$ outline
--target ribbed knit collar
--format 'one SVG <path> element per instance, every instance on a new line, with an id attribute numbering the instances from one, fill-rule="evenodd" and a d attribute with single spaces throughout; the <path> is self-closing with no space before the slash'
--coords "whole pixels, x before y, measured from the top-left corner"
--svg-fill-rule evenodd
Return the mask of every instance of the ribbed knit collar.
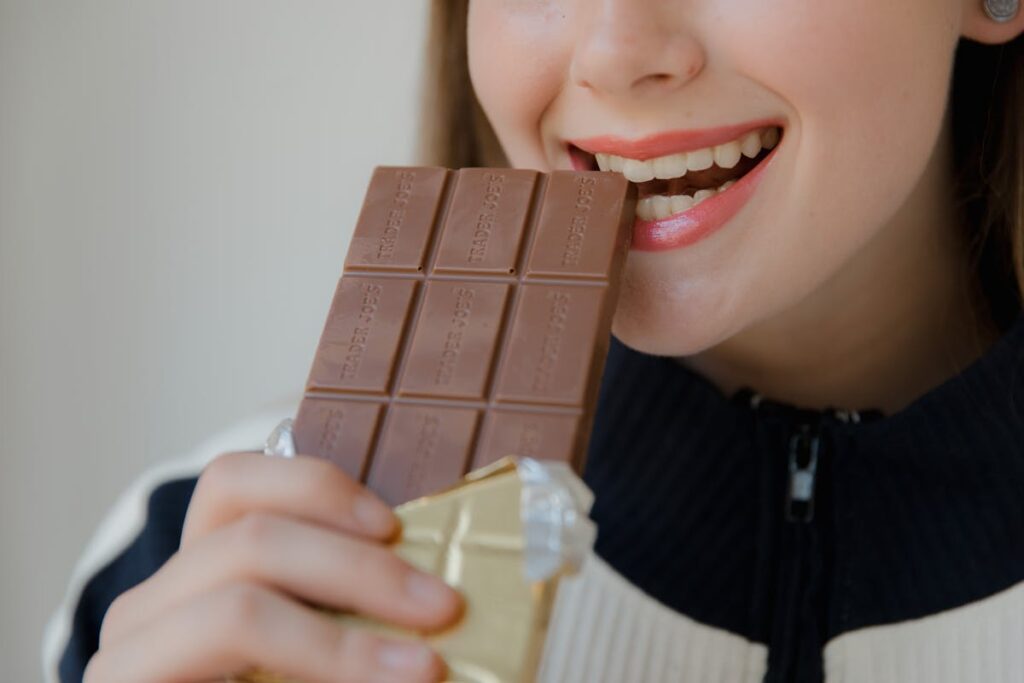
<path id="1" fill-rule="evenodd" d="M 962 370 L 924 393 L 903 408 L 889 415 L 876 408 L 849 410 L 831 406 L 822 409 L 808 408 L 766 397 L 753 387 L 744 386 L 728 397 L 704 376 L 682 364 L 665 358 L 666 372 L 685 375 L 681 380 L 691 385 L 694 392 L 705 394 L 707 402 L 720 404 L 724 410 L 743 420 L 753 417 L 775 417 L 791 420 L 819 419 L 847 425 L 846 431 L 859 434 L 900 431 L 906 423 L 916 424 L 922 414 L 937 406 L 969 400 L 990 417 L 1000 415 L 1017 421 L 1024 420 L 1024 310 L 1017 317 L 989 349 Z"/>

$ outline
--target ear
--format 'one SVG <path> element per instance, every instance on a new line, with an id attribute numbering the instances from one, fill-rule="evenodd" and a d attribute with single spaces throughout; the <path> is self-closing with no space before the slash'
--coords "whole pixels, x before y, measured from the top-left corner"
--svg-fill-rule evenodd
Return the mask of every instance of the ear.
<path id="1" fill-rule="evenodd" d="M 1009 21 L 1002 23 L 995 21 L 989 17 L 984 8 L 984 0 L 962 0 L 963 11 L 962 20 L 962 35 L 967 38 L 985 44 L 1000 44 L 1009 42 L 1024 32 L 1024 6 L 1019 7 L 1016 16 Z M 1010 0 L 1000 0 L 1006 4 Z"/>

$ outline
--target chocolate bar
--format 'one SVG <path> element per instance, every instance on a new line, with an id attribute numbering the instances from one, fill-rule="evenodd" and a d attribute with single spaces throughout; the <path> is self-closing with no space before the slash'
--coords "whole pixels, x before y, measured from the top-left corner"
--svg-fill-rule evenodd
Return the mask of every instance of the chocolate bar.
<path id="1" fill-rule="evenodd" d="M 611 173 L 470 168 L 456 171 L 429 167 L 378 167 L 371 180 L 293 427 L 297 452 L 329 459 L 394 506 L 454 485 L 466 474 L 510 454 L 561 461 L 582 472 L 624 259 L 635 211 L 636 189 L 620 175 Z"/>

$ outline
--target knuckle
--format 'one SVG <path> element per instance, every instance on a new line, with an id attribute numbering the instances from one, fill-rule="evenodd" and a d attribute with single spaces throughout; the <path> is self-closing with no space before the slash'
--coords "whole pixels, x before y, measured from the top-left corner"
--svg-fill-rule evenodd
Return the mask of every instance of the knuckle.
<path id="1" fill-rule="evenodd" d="M 307 462 L 310 481 L 309 485 L 312 490 L 310 495 L 330 496 L 336 499 L 340 496 L 345 499 L 351 498 L 360 487 L 359 483 L 352 478 L 336 465 L 326 460 L 319 458 L 308 458 Z"/>
<path id="2" fill-rule="evenodd" d="M 234 550 L 246 559 L 253 559 L 253 551 L 271 544 L 277 536 L 279 521 L 271 514 L 259 511 L 245 513 L 234 525 L 233 533 L 235 542 Z"/>
<path id="3" fill-rule="evenodd" d="M 111 668 L 106 665 L 106 659 L 105 652 L 98 650 L 91 656 L 85 666 L 85 670 L 82 674 L 82 683 L 109 683 L 112 679 L 110 673 L 103 670 Z"/>
<path id="4" fill-rule="evenodd" d="M 102 670 L 102 658 L 104 654 L 102 650 L 94 653 L 87 663 L 82 678 L 82 683 L 101 683 L 108 677 L 103 675 Z"/>
<path id="5" fill-rule="evenodd" d="M 224 629 L 214 629 L 222 633 L 230 631 L 225 630 L 242 625 L 258 624 L 264 615 L 267 602 L 265 590 L 250 582 L 237 582 L 231 584 L 222 590 L 216 608 L 217 619 Z"/>
<path id="6" fill-rule="evenodd" d="M 233 481 L 237 481 L 238 473 L 238 468 L 244 454 L 230 452 L 221 454 L 207 464 L 202 472 L 197 483 L 197 490 L 208 491 L 222 491 L 229 487 Z"/>
<path id="7" fill-rule="evenodd" d="M 329 478 L 313 475 L 308 478 L 308 481 L 302 482 L 302 488 L 304 496 L 311 501 L 326 501 L 330 503 L 330 507 L 333 511 L 339 509 L 347 504 L 348 493 L 343 489 L 339 489 Z"/>
<path id="8" fill-rule="evenodd" d="M 100 647 L 108 642 L 116 630 L 117 626 L 123 618 L 123 614 L 131 613 L 128 607 L 134 588 L 129 590 L 117 596 L 108 607 L 102 621 L 100 629 L 99 640 Z"/>
<path id="9" fill-rule="evenodd" d="M 119 621 L 120 615 L 128 598 L 129 592 L 125 592 L 116 597 L 107 608 L 102 624 L 101 637 L 102 631 L 106 631 L 111 625 L 115 625 Z"/>

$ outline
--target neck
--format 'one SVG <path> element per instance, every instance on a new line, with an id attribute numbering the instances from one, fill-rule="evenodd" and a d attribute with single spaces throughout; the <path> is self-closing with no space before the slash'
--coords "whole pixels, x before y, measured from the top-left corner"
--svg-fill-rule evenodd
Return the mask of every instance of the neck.
<path id="1" fill-rule="evenodd" d="M 812 295 L 777 316 L 760 321 L 706 351 L 679 359 L 730 395 L 747 385 L 766 397 L 808 408 L 878 409 L 890 415 L 966 367 L 986 351 L 999 334 L 990 321 L 983 318 L 967 257 L 959 215 L 953 203 L 950 131 L 947 124 L 925 173 L 899 212 L 839 271 Z"/>

